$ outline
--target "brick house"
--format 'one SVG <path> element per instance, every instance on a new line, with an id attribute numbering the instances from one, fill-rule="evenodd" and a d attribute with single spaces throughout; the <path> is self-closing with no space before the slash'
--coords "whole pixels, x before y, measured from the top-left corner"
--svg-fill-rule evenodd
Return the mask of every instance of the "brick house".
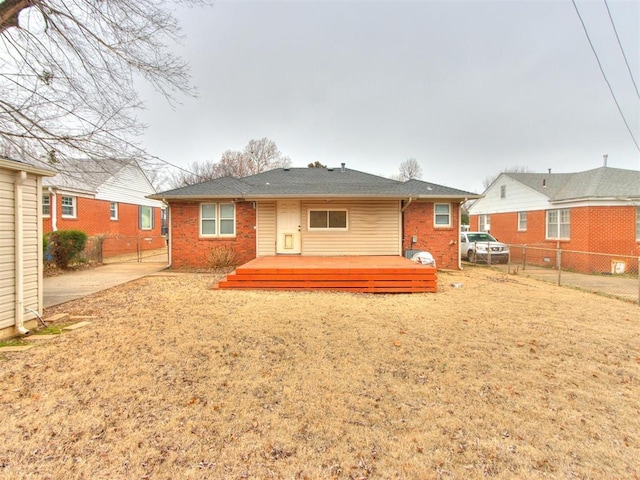
<path id="1" fill-rule="evenodd" d="M 504 243 L 554 248 L 558 246 L 564 250 L 582 252 L 594 252 L 625 256 L 640 256 L 640 171 L 601 167 L 591 170 L 574 173 L 502 173 L 486 190 L 483 197 L 475 202 L 469 209 L 471 230 L 490 231 L 493 236 Z M 585 255 L 575 258 L 571 267 L 582 272 L 610 272 L 611 264 Z M 628 266 L 631 271 L 637 271 L 637 262 L 632 260 Z"/>
<path id="2" fill-rule="evenodd" d="M 57 166 L 59 174 L 43 182 L 42 198 L 43 227 L 45 233 L 57 230 L 75 229 L 83 231 L 91 237 L 101 237 L 104 256 L 135 252 L 138 248 L 149 249 L 162 247 L 165 243 L 161 235 L 163 210 L 165 206 L 160 202 L 146 197 L 156 192 L 136 161 L 106 160 L 74 160 L 65 162 Z"/>
<path id="3" fill-rule="evenodd" d="M 439 268 L 456 269 L 460 266 L 457 243 L 460 221 L 460 204 L 479 195 L 417 180 L 402 182 L 345 168 L 344 163 L 341 168 L 281 168 L 242 178 L 225 177 L 149 196 L 169 204 L 169 228 L 170 262 L 173 267 L 205 267 L 207 256 L 213 247 L 222 246 L 232 248 L 241 264 L 258 257 L 282 255 L 318 256 L 401 255 L 408 250 L 423 250 L 431 252 Z"/>

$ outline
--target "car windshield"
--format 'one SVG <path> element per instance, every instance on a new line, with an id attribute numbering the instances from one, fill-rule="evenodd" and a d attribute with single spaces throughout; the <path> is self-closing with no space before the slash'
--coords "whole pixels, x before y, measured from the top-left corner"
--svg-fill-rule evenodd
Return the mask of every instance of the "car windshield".
<path id="1" fill-rule="evenodd" d="M 494 242 L 497 240 L 490 235 L 491 234 L 485 233 L 476 233 L 474 234 L 469 234 L 467 235 L 469 243 L 470 242 Z"/>

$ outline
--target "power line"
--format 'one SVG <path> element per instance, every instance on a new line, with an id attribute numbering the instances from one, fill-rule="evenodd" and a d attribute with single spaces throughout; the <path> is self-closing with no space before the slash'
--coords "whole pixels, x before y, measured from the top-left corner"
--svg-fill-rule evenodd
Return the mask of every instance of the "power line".
<path id="1" fill-rule="evenodd" d="M 619 113 L 638 151 L 640 152 L 640 147 L 630 127 L 615 95 L 612 87 L 605 73 L 602 65 L 594 46 L 592 42 L 585 24 L 577 6 L 575 0 L 571 0 L 575 9 L 584 31 L 592 51 L 595 57 L 603 77 L 607 85 L 615 103 Z"/>
<path id="2" fill-rule="evenodd" d="M 612 26 L 619 46 L 623 57 L 632 82 L 635 88 L 637 96 L 640 100 L 640 92 L 636 83 L 631 69 L 627 58 L 620 39 L 610 11 L 609 6 L 607 0 L 603 0 L 606 7 L 610 21 Z"/>

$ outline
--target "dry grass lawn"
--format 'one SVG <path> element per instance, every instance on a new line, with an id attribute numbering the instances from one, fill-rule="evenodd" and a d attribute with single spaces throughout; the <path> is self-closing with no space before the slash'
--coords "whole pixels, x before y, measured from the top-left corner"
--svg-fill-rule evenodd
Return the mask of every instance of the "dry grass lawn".
<path id="1" fill-rule="evenodd" d="M 164 275 L 146 278 L 46 312 L 97 316 L 93 324 L 22 353 L 0 353 L 0 478 L 102 479 L 377 478 L 383 479 L 552 478 L 640 478 L 640 308 L 636 305 L 477 267 L 454 273 L 441 273 L 439 294 L 385 295 L 303 292 L 241 292 L 212 290 L 216 276 L 203 274 Z"/>

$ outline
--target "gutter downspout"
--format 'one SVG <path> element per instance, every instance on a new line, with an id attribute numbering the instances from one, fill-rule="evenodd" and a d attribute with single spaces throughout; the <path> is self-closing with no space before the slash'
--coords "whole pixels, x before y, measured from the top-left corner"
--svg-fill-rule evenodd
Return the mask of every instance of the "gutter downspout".
<path id="1" fill-rule="evenodd" d="M 24 326 L 24 234 L 23 230 L 24 226 L 23 209 L 23 186 L 27 178 L 27 174 L 24 170 L 16 173 L 14 193 L 14 226 L 15 248 L 15 327 L 18 333 L 22 335 L 30 333 Z"/>
<path id="2" fill-rule="evenodd" d="M 51 223 L 52 231 L 57 231 L 57 195 L 54 188 L 48 186 L 48 191 L 50 195 L 50 211 Z"/>
<path id="3" fill-rule="evenodd" d="M 457 238 L 456 242 L 458 246 L 458 256 L 457 254 L 458 262 L 458 270 L 463 270 L 461 260 L 460 238 L 462 229 L 462 208 L 463 204 L 469 200 L 465 198 L 464 200 L 459 203 L 458 218 L 458 223 Z"/>
<path id="4" fill-rule="evenodd" d="M 409 197 L 408 201 L 401 210 L 402 213 L 404 213 L 407 207 L 413 202 L 413 198 L 411 197 Z"/>
<path id="5" fill-rule="evenodd" d="M 410 197 L 409 198 L 407 202 L 401 209 L 401 235 L 400 242 L 401 240 L 400 251 L 400 255 L 404 257 L 404 246 L 405 224 L 404 213 L 407 207 L 412 203 L 413 199 L 414 198 Z M 413 244 L 410 245 L 413 246 Z"/>

